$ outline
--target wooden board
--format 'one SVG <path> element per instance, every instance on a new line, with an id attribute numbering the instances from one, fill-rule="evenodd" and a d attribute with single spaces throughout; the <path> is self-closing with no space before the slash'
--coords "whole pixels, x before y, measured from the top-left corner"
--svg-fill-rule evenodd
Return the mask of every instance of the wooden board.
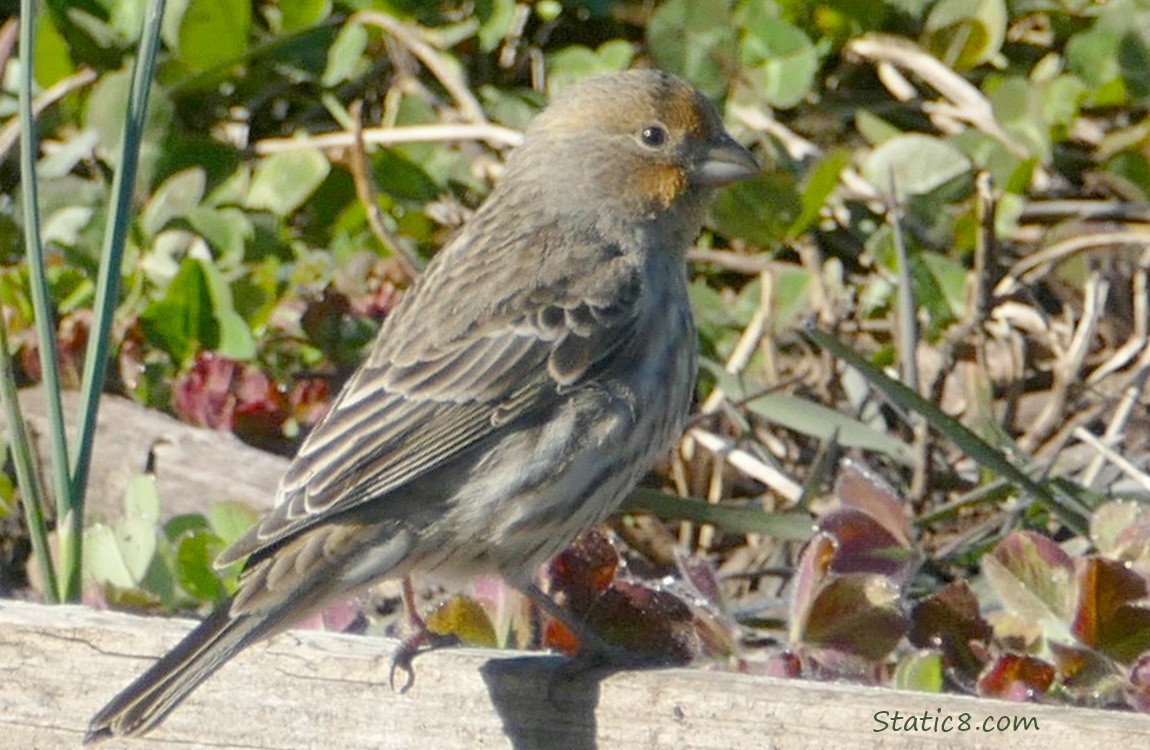
<path id="1" fill-rule="evenodd" d="M 850 685 L 781 680 L 697 669 L 602 672 L 556 683 L 557 657 L 445 648 L 416 658 L 416 684 L 405 694 L 394 693 L 387 681 L 394 640 L 294 631 L 251 648 L 207 682 L 157 730 L 145 739 L 111 741 L 98 747 L 110 749 L 333 748 L 352 750 L 371 748 L 626 750 L 823 750 L 1001 748 L 1042 750 L 1145 747 L 1150 740 L 1150 716 L 912 693 Z M 141 618 L 77 607 L 52 607 L 0 601 L 0 665 L 5 682 L 0 693 L 0 748 L 77 748 L 90 715 L 190 627 L 188 621 Z M 950 716 L 950 731 L 894 731 L 894 711 L 939 719 Z M 1028 728 L 984 731 L 983 722 L 989 718 L 1034 719 Z M 967 732 L 958 728 L 963 714 L 970 716 Z"/>

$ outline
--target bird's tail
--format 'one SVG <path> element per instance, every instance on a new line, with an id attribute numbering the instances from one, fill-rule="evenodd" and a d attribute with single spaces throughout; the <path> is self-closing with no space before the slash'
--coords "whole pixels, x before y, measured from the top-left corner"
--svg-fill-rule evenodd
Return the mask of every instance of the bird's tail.
<path id="1" fill-rule="evenodd" d="M 143 734 L 153 728 L 200 684 L 240 650 L 267 634 L 267 619 L 245 615 L 232 617 L 229 603 L 220 607 L 150 668 L 114 698 L 92 718 L 83 742 L 87 744 L 115 736 Z"/>

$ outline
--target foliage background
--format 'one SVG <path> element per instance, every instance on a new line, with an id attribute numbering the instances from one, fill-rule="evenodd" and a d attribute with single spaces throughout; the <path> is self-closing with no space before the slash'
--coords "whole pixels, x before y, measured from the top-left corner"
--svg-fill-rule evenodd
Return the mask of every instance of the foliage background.
<path id="1" fill-rule="evenodd" d="M 738 669 L 887 681 L 920 689 L 958 689 L 1023 699 L 1053 693 L 1073 702 L 1146 707 L 1150 639 L 1147 427 L 1150 102 L 1150 4 L 1141 0 L 803 2 L 754 0 L 385 2 L 176 0 L 168 5 L 123 279 L 111 389 L 196 424 L 234 432 L 255 445 L 288 454 L 321 413 L 413 276 L 498 180 L 502 155 L 548 96 L 588 74 L 653 64 L 687 78 L 719 103 L 731 130 L 763 158 L 763 174 L 722 194 L 693 256 L 693 292 L 705 357 L 698 420 L 635 503 L 663 519 L 633 511 L 614 524 L 613 538 L 593 537 L 550 569 L 554 587 L 629 638 L 680 658 L 721 655 Z M 65 380 L 78 381 L 134 48 L 145 0 L 50 0 L 38 18 L 36 71 L 43 101 L 40 199 Z M 231 584 L 209 572 L 212 554 L 243 527 L 245 512 L 221 506 L 161 524 L 160 503 L 140 481 L 127 499 L 134 529 L 98 524 L 87 540 L 94 584 L 112 601 L 178 608 L 216 599 Z M 39 379 L 14 159 L 15 59 L 9 51 L 0 106 L 0 296 L 23 383 Z M 810 320 L 940 408 L 932 412 L 896 398 L 803 336 Z M 477 591 L 439 625 L 466 637 L 513 628 L 476 614 Z M 978 444 L 1008 458 L 1059 502 L 1039 502 L 979 455 Z M 659 633 L 627 613 L 655 611 L 672 625 Z M 6 517 L 17 515 L 10 481 L 0 486 Z M 842 453 L 873 468 L 837 468 Z"/>

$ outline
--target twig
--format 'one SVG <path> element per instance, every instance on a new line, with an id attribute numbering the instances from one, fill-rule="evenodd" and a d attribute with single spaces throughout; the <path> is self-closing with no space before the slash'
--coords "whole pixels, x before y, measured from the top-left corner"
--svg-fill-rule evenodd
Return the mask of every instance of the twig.
<path id="1" fill-rule="evenodd" d="M 400 263 L 407 281 L 413 281 L 419 274 L 419 265 L 401 239 L 385 226 L 378 203 L 375 184 L 370 175 L 363 137 L 362 116 L 362 100 L 355 100 L 348 109 L 352 119 L 352 133 L 354 140 L 350 153 L 349 163 L 357 195 L 365 210 L 369 227 L 377 238 Z"/>
<path id="2" fill-rule="evenodd" d="M 1094 448 L 1104 458 L 1117 467 L 1148 491 L 1150 491 L 1150 476 L 1145 473 L 1108 445 L 1106 441 L 1099 438 L 1083 427 L 1079 427 L 1074 430 L 1073 436 Z"/>
<path id="3" fill-rule="evenodd" d="M 488 123 L 475 124 L 436 124 L 413 126 L 403 126 L 363 129 L 362 139 L 365 144 L 388 146 L 409 143 L 455 141 L 484 141 L 495 147 L 513 147 L 522 143 L 523 137 L 522 133 L 513 129 Z M 253 144 L 256 155 L 266 155 L 302 149 L 341 149 L 353 147 L 356 141 L 355 135 L 347 130 L 319 135 L 263 139 Z"/>
<path id="4" fill-rule="evenodd" d="M 1064 408 L 1072 385 L 1079 382 L 1079 377 L 1085 358 L 1093 343 L 1094 334 L 1103 311 L 1109 290 L 1109 283 L 1096 271 L 1091 275 L 1085 287 L 1082 317 L 1065 351 L 1061 352 L 1053 369 L 1054 378 L 1042 411 L 1032 425 L 1018 440 L 1018 445 L 1027 452 L 1032 452 L 1057 424 L 1065 420 Z"/>
<path id="5" fill-rule="evenodd" d="M 890 63 L 912 72 L 951 102 L 951 107 L 934 106 L 934 110 L 962 121 L 973 127 L 983 131 L 1002 142 L 1012 154 L 1021 158 L 1028 157 L 1028 150 L 1008 133 L 996 119 L 992 105 L 978 89 L 936 58 L 909 41 L 871 32 L 846 44 L 845 52 L 879 63 Z"/>
<path id="6" fill-rule="evenodd" d="M 1139 226 L 1135 225 L 1119 231 L 1099 232 L 1077 235 L 1051 245 L 1019 260 L 996 286 L 994 292 L 995 296 L 1006 296 L 1020 286 L 1028 284 L 1045 272 L 1054 264 L 1078 252 L 1110 247 L 1135 245 L 1144 248 L 1150 241 L 1150 226 Z"/>
<path id="7" fill-rule="evenodd" d="M 1130 203 L 1114 200 L 1094 200 L 1060 199 L 1043 201 L 1028 201 L 1021 211 L 1019 218 L 1020 223 L 1040 222 L 1045 223 L 1053 223 L 1062 222 L 1070 218 L 1076 218 L 1080 220 L 1109 221 L 1150 222 L 1150 205 L 1143 203 Z"/>
<path id="8" fill-rule="evenodd" d="M 1117 349 L 1104 363 L 1100 365 L 1087 377 L 1086 382 L 1090 385 L 1098 384 L 1112 373 L 1122 369 L 1140 353 L 1150 340 L 1150 246 L 1144 252 L 1138 267 L 1134 269 L 1130 283 L 1131 287 L 1130 296 L 1132 307 L 1132 318 L 1133 330 L 1128 340 Z"/>
<path id="9" fill-rule="evenodd" d="M 1150 346 L 1144 350 L 1131 381 L 1126 387 L 1101 438 L 1108 445 L 1114 445 L 1124 430 L 1139 404 L 1141 397 L 1150 378 Z M 1098 454 L 1084 471 L 1081 480 L 1084 485 L 1092 488 L 1107 456 Z"/>
<path id="10" fill-rule="evenodd" d="M 465 120 L 474 123 L 486 123 L 487 119 L 480 104 L 468 88 L 460 73 L 445 62 L 438 51 L 422 39 L 417 30 L 389 15 L 375 11 L 362 11 L 353 15 L 348 22 L 373 25 L 382 29 L 409 50 L 435 77 L 452 96 Z"/>
<path id="11" fill-rule="evenodd" d="M 34 99 L 32 107 L 33 114 L 38 116 L 41 112 L 73 91 L 93 83 L 98 76 L 93 69 L 84 68 L 62 79 L 44 91 Z M 6 159 L 10 151 L 19 139 L 20 131 L 19 118 L 13 117 L 0 130 L 0 162 Z"/>
<path id="12" fill-rule="evenodd" d="M 798 500 L 802 493 L 802 487 L 781 472 L 762 461 L 748 452 L 735 446 L 733 441 L 695 427 L 688 433 L 700 446 L 712 452 L 723 456 L 731 466 L 770 488 L 792 503 Z"/>
<path id="13" fill-rule="evenodd" d="M 729 374 L 738 375 L 746 367 L 765 332 L 771 307 L 773 283 L 769 274 L 765 273 L 759 275 L 763 291 L 759 306 L 748 325 L 744 329 L 737 344 L 723 367 Z M 705 401 L 700 410 L 702 414 L 713 414 L 727 397 L 721 387 L 716 387 Z"/>
<path id="14" fill-rule="evenodd" d="M 746 255 L 726 250 L 719 250 L 699 248 L 694 248 L 688 251 L 687 257 L 689 262 L 711 264 L 723 269 L 748 275 L 758 275 L 770 268 L 770 261 L 761 255 Z"/>
<path id="15" fill-rule="evenodd" d="M 901 363 L 902 380 L 907 387 L 916 392 L 921 392 L 917 357 L 919 337 L 917 321 L 917 306 L 912 283 L 909 258 L 903 234 L 902 220 L 903 214 L 892 169 L 889 180 L 886 218 L 891 227 L 894 247 L 897 260 L 897 287 L 896 330 Z M 922 415 L 912 413 L 908 415 L 914 438 L 914 451 L 915 457 L 908 495 L 915 505 L 919 504 L 927 492 L 931 455 L 930 428 Z"/>
<path id="16" fill-rule="evenodd" d="M 775 119 L 765 114 L 758 109 L 745 105 L 734 104 L 730 106 L 731 114 L 742 123 L 753 130 L 761 131 L 775 138 L 781 145 L 791 159 L 800 162 L 821 156 L 823 152 L 815 143 L 804 138 Z"/>
<path id="17" fill-rule="evenodd" d="M 0 80 L 4 80 L 8 62 L 10 60 L 16 45 L 18 34 L 18 18 L 9 18 L 0 28 Z"/>

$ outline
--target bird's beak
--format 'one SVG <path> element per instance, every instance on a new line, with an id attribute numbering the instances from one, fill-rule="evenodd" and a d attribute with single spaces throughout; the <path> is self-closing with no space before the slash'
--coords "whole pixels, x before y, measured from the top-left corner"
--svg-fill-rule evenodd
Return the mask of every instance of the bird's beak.
<path id="1" fill-rule="evenodd" d="M 699 184 L 708 187 L 720 187 L 756 174 L 760 171 L 760 166 L 754 156 L 745 148 L 728 135 L 724 133 L 721 139 L 708 150 L 696 174 Z"/>

